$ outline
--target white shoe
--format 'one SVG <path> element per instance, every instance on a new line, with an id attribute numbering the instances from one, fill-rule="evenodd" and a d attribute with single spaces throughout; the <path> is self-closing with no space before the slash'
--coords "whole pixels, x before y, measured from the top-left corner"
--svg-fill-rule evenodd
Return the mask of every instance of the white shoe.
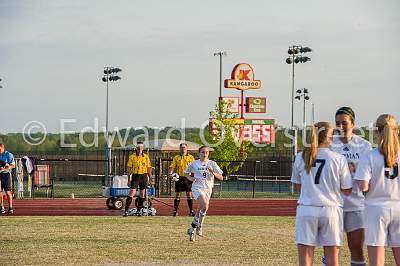
<path id="1" fill-rule="evenodd" d="M 196 227 L 196 234 L 199 236 L 203 236 L 202 229 L 202 227 L 198 227 L 200 226 Z"/>
<path id="2" fill-rule="evenodd" d="M 187 230 L 187 234 L 189 235 L 189 240 L 193 242 L 194 240 L 195 242 L 195 229 L 191 227 Z"/>

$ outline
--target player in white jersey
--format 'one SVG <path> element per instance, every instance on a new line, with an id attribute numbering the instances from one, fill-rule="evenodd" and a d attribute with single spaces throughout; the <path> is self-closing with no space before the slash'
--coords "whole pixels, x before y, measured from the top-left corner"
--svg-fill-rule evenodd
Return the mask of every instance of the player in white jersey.
<path id="1" fill-rule="evenodd" d="M 191 226 L 188 230 L 188 234 L 191 241 L 194 241 L 195 232 L 198 236 L 202 236 L 202 229 L 205 217 L 209 207 L 209 203 L 213 188 L 214 184 L 214 178 L 221 180 L 223 180 L 222 171 L 218 165 L 213 161 L 208 159 L 209 155 L 209 147 L 205 146 L 201 146 L 199 149 L 199 155 L 200 159 L 194 161 L 189 164 L 185 171 L 185 175 L 189 180 L 193 181 L 192 187 L 192 191 L 193 197 L 198 203 L 198 209 L 193 219 Z"/>
<path id="2" fill-rule="evenodd" d="M 334 136 L 331 150 L 341 154 L 346 157 L 352 177 L 353 177 L 359 161 L 361 157 L 362 157 L 371 150 L 371 143 L 352 133 L 355 126 L 355 114 L 351 107 L 341 107 L 336 111 L 335 118 L 338 134 Z M 343 214 L 344 220 L 344 230 L 347 235 L 347 240 L 351 256 L 351 266 L 365 266 L 366 264 L 363 253 L 364 233 L 363 211 L 364 209 L 364 196 L 358 187 L 357 183 L 353 180 L 352 194 L 348 197 L 344 198 Z"/>
<path id="3" fill-rule="evenodd" d="M 351 176 L 345 158 L 329 149 L 332 141 L 333 129 L 332 125 L 327 122 L 320 122 L 310 127 L 307 133 L 307 140 L 303 151 L 297 155 L 294 163 L 291 180 L 300 191 L 300 195 L 296 215 L 296 243 L 298 247 L 299 265 L 312 265 L 315 246 L 323 246 L 327 265 L 339 265 L 339 249 L 342 244 L 343 230 L 343 215 L 342 210 L 343 202 L 343 198 L 341 194 L 350 195 L 352 186 Z"/>
<path id="4" fill-rule="evenodd" d="M 365 241 L 367 245 L 370 265 L 384 265 L 385 259 L 385 246 L 391 247 L 395 258 L 396 264 L 400 266 L 400 177 L 399 170 L 400 160 L 399 129 L 394 117 L 391 115 L 385 114 L 378 117 L 376 123 L 378 139 L 378 148 L 369 152 L 366 157 L 362 158 L 356 171 L 355 178 L 358 182 L 360 189 L 366 193 L 365 202 Z"/>

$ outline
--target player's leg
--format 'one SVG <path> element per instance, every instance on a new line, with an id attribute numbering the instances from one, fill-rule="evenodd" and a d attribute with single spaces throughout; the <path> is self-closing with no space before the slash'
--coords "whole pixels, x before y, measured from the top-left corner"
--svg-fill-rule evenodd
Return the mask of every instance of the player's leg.
<path id="1" fill-rule="evenodd" d="M 12 192 L 13 191 L 10 190 L 6 191 L 7 198 L 9 205 L 8 210 L 8 214 L 12 214 L 14 213 L 13 206 L 13 199 Z"/>
<path id="2" fill-rule="evenodd" d="M 203 229 L 204 223 L 209 206 L 209 195 L 206 193 L 201 193 L 200 197 L 198 198 L 199 210 L 197 215 L 198 219 L 198 224 L 196 228 L 196 234 L 200 236 L 204 235 L 203 234 Z"/>
<path id="3" fill-rule="evenodd" d="M 363 211 L 350 211 L 348 212 L 344 212 L 343 217 L 344 215 L 344 231 L 346 232 L 348 245 L 350 251 L 351 257 L 351 266 L 365 266 L 366 264 L 364 257 L 363 251 L 364 239 L 364 230 Z"/>
<path id="4" fill-rule="evenodd" d="M 314 250 L 315 248 L 316 247 L 300 244 L 297 245 L 298 249 L 298 261 L 300 266 L 309 266 L 313 265 L 314 254 Z"/>
<path id="5" fill-rule="evenodd" d="M 174 207 L 173 216 L 175 216 L 179 213 L 178 212 L 180 201 L 180 196 L 182 189 L 181 184 L 181 180 L 179 180 L 175 182 L 175 188 L 176 196 L 174 200 Z"/>
<path id="6" fill-rule="evenodd" d="M 339 257 L 340 247 L 338 246 L 324 246 L 323 249 L 324 247 L 325 262 L 327 266 L 338 266 L 339 264 Z"/>
<path id="7" fill-rule="evenodd" d="M 397 266 L 400 266 L 400 247 L 393 247 L 392 249 L 395 261 Z"/>
<path id="8" fill-rule="evenodd" d="M 9 173 L 5 173 L 7 174 L 4 174 L 3 182 L 2 182 L 4 190 L 6 193 L 6 195 L 8 203 L 8 213 L 11 214 L 13 213 L 13 200 L 12 196 L 11 179 L 11 174 Z"/>
<path id="9" fill-rule="evenodd" d="M 385 258 L 385 251 L 384 246 L 367 246 L 368 251 L 369 263 L 370 266 L 384 266 Z"/>
<path id="10" fill-rule="evenodd" d="M 146 199 L 146 195 L 145 194 L 148 183 L 148 178 L 147 174 L 143 174 L 139 176 L 139 189 L 140 191 L 138 199 L 138 215 L 141 215 L 141 210 L 142 210 L 144 206 L 143 205 Z"/>
<path id="11" fill-rule="evenodd" d="M 179 213 L 178 212 L 180 201 L 180 196 L 181 192 L 176 192 L 176 196 L 174 200 L 174 207 L 173 216 L 175 216 Z"/>
<path id="12" fill-rule="evenodd" d="M 364 257 L 363 251 L 364 235 L 364 229 L 358 229 L 356 230 L 351 232 L 347 232 L 347 240 L 351 255 L 351 266 L 365 266 L 366 264 Z"/>
<path id="13" fill-rule="evenodd" d="M 126 216 L 128 215 L 128 211 L 133 200 L 134 195 L 135 197 L 137 187 L 138 185 L 138 180 L 136 176 L 134 175 L 132 175 L 132 177 L 130 185 L 130 191 L 129 195 L 126 200 L 125 209 L 124 214 L 122 215 Z"/>
<path id="14" fill-rule="evenodd" d="M 5 212 L 3 200 L 3 173 L 0 173 L 0 210 L 1 214 L 4 214 Z"/>
<path id="15" fill-rule="evenodd" d="M 188 228 L 187 233 L 189 235 L 189 239 L 190 241 L 194 241 L 195 239 L 195 232 L 197 227 L 199 223 L 199 218 L 198 214 L 200 210 L 200 206 L 198 203 L 197 213 L 193 218 L 192 223 L 191 221 L 191 226 Z M 201 195 L 200 191 L 196 189 L 192 192 L 193 194 L 193 198 L 197 201 L 198 201 Z"/>
<path id="16" fill-rule="evenodd" d="M 193 210 L 193 198 L 192 193 L 190 188 L 190 191 L 186 191 L 187 203 L 188 203 L 189 213 L 190 216 L 194 216 L 195 214 Z"/>

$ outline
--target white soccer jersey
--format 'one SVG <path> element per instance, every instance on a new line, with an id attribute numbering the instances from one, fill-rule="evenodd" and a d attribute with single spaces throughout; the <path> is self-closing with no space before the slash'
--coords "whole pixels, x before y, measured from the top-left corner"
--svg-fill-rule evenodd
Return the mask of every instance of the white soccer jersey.
<path id="1" fill-rule="evenodd" d="M 301 190 L 298 204 L 309 206 L 343 206 L 343 199 L 341 195 L 341 189 L 348 189 L 352 187 L 352 179 L 346 161 L 344 157 L 326 148 L 318 148 L 317 157 L 315 164 L 311 169 L 310 173 L 307 173 L 305 169 L 305 163 L 300 152 L 296 157 L 292 173 L 291 182 L 297 184 L 301 184 Z"/>
<path id="2" fill-rule="evenodd" d="M 206 160 L 208 161 L 203 162 L 198 159 L 194 161 L 189 164 L 185 171 L 186 174 L 193 173 L 195 179 L 192 185 L 192 190 L 195 189 L 208 190 L 212 190 L 212 189 L 214 185 L 214 175 L 213 175 L 209 172 L 208 168 L 212 168 L 214 172 L 221 174 L 223 173 L 223 172 L 217 164 L 217 163 L 211 160 Z"/>
<path id="3" fill-rule="evenodd" d="M 368 153 L 371 149 L 371 144 L 364 139 L 354 134 L 350 141 L 346 144 L 341 141 L 339 136 L 334 136 L 333 141 L 331 146 L 331 150 L 343 155 L 346 159 L 349 164 L 353 164 L 356 169 L 360 159 Z M 349 196 L 344 198 L 344 204 L 343 208 L 345 212 L 363 210 L 364 206 L 364 199 L 365 199 L 356 182 L 354 180 L 353 183 L 352 194 Z M 354 172 L 351 172 L 353 178 L 354 176 Z"/>
<path id="4" fill-rule="evenodd" d="M 358 180 L 369 181 L 369 190 L 366 195 L 365 200 L 365 204 L 371 206 L 396 207 L 400 206 L 400 177 L 399 173 L 400 157 L 400 153 L 397 159 L 397 167 L 391 168 L 385 167 L 385 163 L 383 155 L 379 151 L 378 149 L 373 149 L 360 161 L 354 179 Z"/>

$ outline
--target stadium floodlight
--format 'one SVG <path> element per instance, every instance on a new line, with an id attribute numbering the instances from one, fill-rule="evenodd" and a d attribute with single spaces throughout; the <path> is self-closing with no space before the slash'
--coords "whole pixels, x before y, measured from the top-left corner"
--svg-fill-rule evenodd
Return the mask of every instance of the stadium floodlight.
<path id="1" fill-rule="evenodd" d="M 297 95 L 296 95 L 295 99 L 300 100 L 303 98 L 303 129 L 305 129 L 306 125 L 306 101 L 310 100 L 309 92 L 308 89 L 304 88 L 303 89 L 299 89 L 296 91 Z"/>
<path id="2" fill-rule="evenodd" d="M 219 89 L 219 99 L 221 99 L 222 95 L 222 56 L 227 56 L 227 52 L 225 51 L 218 51 L 220 52 L 216 52 L 215 51 L 214 56 L 219 56 L 219 68 L 220 72 Z"/>
<path id="3" fill-rule="evenodd" d="M 111 168 L 110 166 L 111 150 L 111 146 L 109 142 L 109 131 L 108 127 L 109 123 L 109 92 L 109 81 L 116 81 L 122 79 L 118 76 L 113 74 L 113 73 L 117 73 L 123 71 L 119 68 L 113 67 L 106 66 L 108 67 L 104 67 L 102 81 L 107 83 L 106 84 L 106 136 L 106 156 L 105 177 L 105 182 L 108 182 L 109 172 Z"/>
<path id="4" fill-rule="evenodd" d="M 293 45 L 288 48 L 288 52 L 289 56 L 285 60 L 287 64 L 292 65 L 292 83 L 291 106 L 291 130 L 293 134 L 292 152 L 291 157 L 293 163 L 294 159 L 297 152 L 297 131 L 294 127 L 294 101 L 295 97 L 294 93 L 295 81 L 294 76 L 295 78 L 295 65 L 299 63 L 305 63 L 312 60 L 308 57 L 303 55 L 305 53 L 311 52 L 313 50 L 309 47 L 304 47 L 300 45 Z"/>

